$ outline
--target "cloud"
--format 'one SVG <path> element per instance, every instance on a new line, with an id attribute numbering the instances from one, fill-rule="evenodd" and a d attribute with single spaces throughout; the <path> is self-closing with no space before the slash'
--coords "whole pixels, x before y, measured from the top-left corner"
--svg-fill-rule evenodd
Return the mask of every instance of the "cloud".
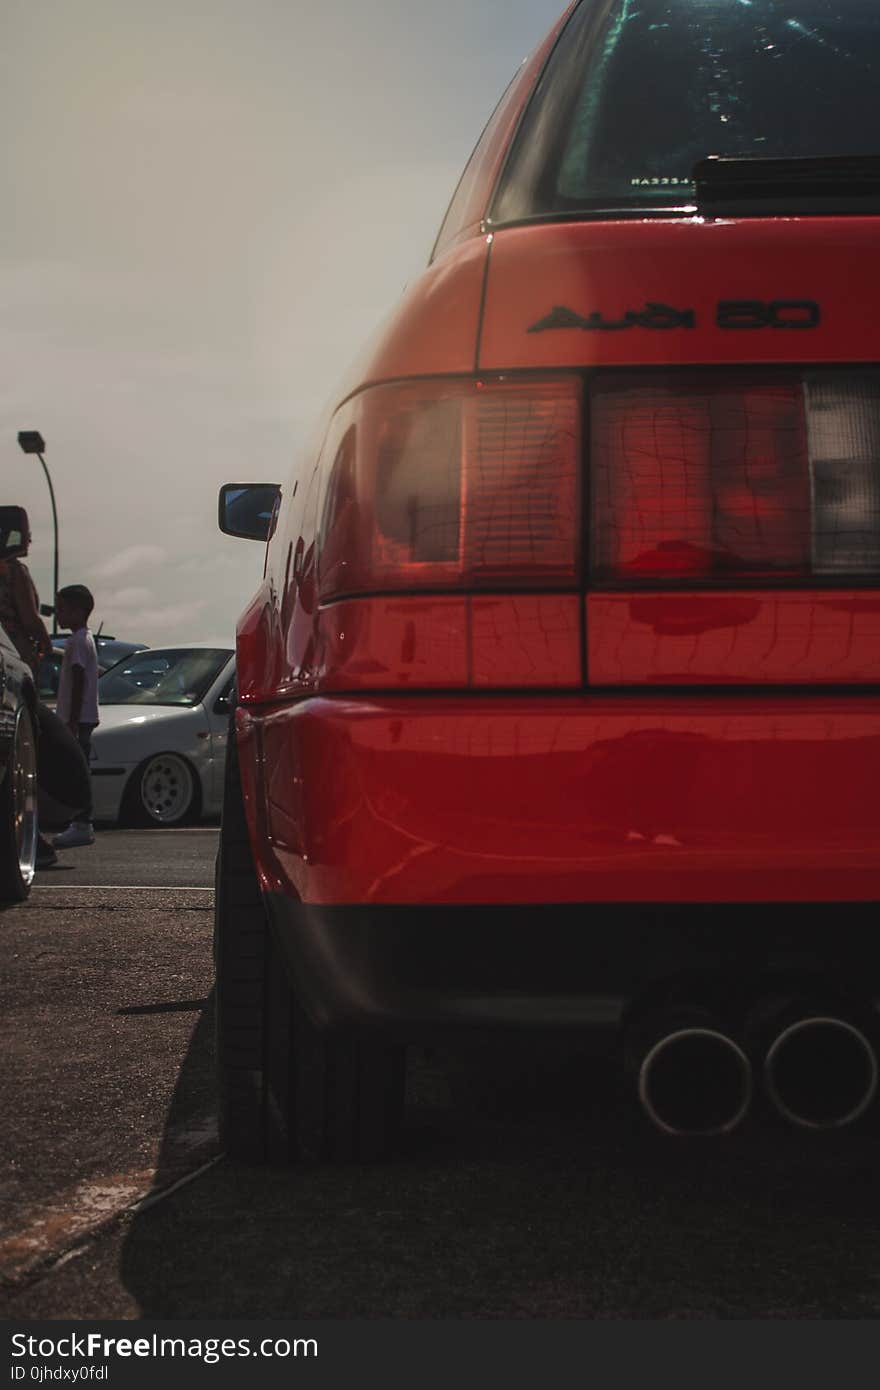
<path id="1" fill-rule="evenodd" d="M 94 568 L 92 573 L 100 578 L 115 578 L 129 573 L 137 568 L 150 567 L 163 563 L 166 559 L 166 552 L 160 547 L 142 544 L 135 544 L 120 551 Z"/>
<path id="2" fill-rule="evenodd" d="M 132 631 L 148 630 L 153 636 L 153 645 L 158 645 L 170 640 L 201 640 L 200 621 L 208 600 L 200 599 L 147 609 L 132 613 L 127 620 Z"/>
<path id="3" fill-rule="evenodd" d="M 135 607 L 142 608 L 155 602 L 153 590 L 143 587 L 132 586 L 115 590 L 109 598 L 105 606 L 112 610 L 122 608 L 129 609 Z"/>
<path id="4" fill-rule="evenodd" d="M 561 0 L 449 0 L 441 7 L 400 0 L 343 0 L 340 6 L 218 3 L 211 7 L 211 42 L 205 43 L 203 6 L 160 0 L 148 5 L 20 3 L 5 48 L 0 90 L 5 202 L 0 232 L 0 460 L 4 500 L 28 506 L 34 535 L 29 567 L 44 598 L 52 597 L 53 529 L 43 471 L 16 446 L 17 430 L 39 427 L 46 439 L 58 505 L 62 584 L 85 578 L 96 594 L 96 619 L 120 636 L 155 642 L 229 630 L 261 581 L 261 548 L 221 536 L 216 524 L 217 489 L 226 479 L 286 478 L 307 452 L 317 418 L 378 319 L 393 309 L 405 281 L 419 274 L 466 156 L 515 64 L 556 16 Z M 52 216 L 35 216 L 51 187 Z M 327 71 L 335 73 L 332 100 L 327 96 Z"/>

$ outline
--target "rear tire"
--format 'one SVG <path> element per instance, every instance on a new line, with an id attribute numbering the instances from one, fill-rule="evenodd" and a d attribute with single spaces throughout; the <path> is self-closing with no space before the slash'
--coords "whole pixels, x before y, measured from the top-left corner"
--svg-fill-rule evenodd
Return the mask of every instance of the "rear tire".
<path id="1" fill-rule="evenodd" d="M 311 1161 L 367 1161 L 387 1154 L 399 1122 L 403 1104 L 405 1055 L 402 1047 L 356 1037 L 326 1034 L 316 1029 L 296 1000 L 270 926 L 252 860 L 242 800 L 235 735 L 231 729 L 227 752 L 224 802 L 215 877 L 216 1046 L 221 1141 L 230 1156 L 253 1163 Z"/>
<path id="2" fill-rule="evenodd" d="M 24 704 L 18 710 L 14 735 L 7 766 L 0 789 L 0 902 L 19 902 L 28 898 L 35 871 L 37 840 L 37 822 L 36 741 L 34 721 L 29 709 Z"/>

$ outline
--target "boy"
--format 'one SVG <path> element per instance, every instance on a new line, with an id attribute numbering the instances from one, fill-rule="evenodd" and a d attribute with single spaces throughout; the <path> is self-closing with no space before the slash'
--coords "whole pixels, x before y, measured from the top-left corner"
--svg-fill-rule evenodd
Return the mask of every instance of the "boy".
<path id="1" fill-rule="evenodd" d="M 56 596 L 56 618 L 60 627 L 71 629 L 71 635 L 65 646 L 60 675 L 56 714 L 78 740 L 88 763 L 92 732 L 99 722 L 97 687 L 98 669 L 95 643 L 87 625 L 94 606 L 92 594 L 84 585 L 74 584 L 61 589 Z M 93 844 L 95 839 L 92 823 L 91 800 L 67 830 L 55 836 L 52 843 L 57 850 Z"/>

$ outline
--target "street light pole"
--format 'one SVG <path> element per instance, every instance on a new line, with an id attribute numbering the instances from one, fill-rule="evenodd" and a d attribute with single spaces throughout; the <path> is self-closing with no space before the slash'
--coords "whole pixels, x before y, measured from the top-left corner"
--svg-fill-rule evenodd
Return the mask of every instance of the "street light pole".
<path id="1" fill-rule="evenodd" d="M 54 489 L 44 455 L 46 448 L 44 439 L 38 431 L 21 431 L 18 435 L 19 444 L 25 454 L 35 454 L 40 460 L 49 490 L 52 511 L 54 534 L 53 594 L 52 598 L 53 610 L 52 636 L 57 636 L 57 619 L 55 611 L 59 586 L 59 539 L 58 520 Z"/>
<path id="2" fill-rule="evenodd" d="M 37 455 L 42 466 L 49 489 L 52 511 L 54 534 L 53 569 L 53 603 L 52 636 L 57 636 L 57 617 L 55 611 L 59 586 L 59 536 L 57 511 L 54 490 L 49 471 L 42 452 Z"/>

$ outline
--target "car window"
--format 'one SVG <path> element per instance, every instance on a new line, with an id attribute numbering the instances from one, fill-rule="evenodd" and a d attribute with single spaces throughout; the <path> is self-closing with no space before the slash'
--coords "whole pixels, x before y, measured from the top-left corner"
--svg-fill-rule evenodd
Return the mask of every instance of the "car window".
<path id="1" fill-rule="evenodd" d="M 879 154 L 876 132 L 880 109 L 880 7 L 875 0 L 614 0 L 591 4 L 584 1 L 565 30 L 525 115 L 491 211 L 492 224 L 583 210 L 659 208 L 687 205 L 694 194 L 693 165 L 710 155 L 733 157 L 787 157 Z"/>
<path id="2" fill-rule="evenodd" d="M 200 701 L 232 653 L 222 649 L 167 649 L 142 652 L 120 662 L 98 680 L 99 704 L 131 704 L 181 706 L 192 706 Z"/>
<path id="3" fill-rule="evenodd" d="M 127 643 L 113 638 L 111 639 L 96 639 L 96 644 L 98 663 L 101 672 L 107 671 L 121 660 L 131 656 L 135 653 L 146 649 L 143 643 Z"/>
<path id="4" fill-rule="evenodd" d="M 478 222 L 485 208 L 475 205 L 475 198 L 496 153 L 496 141 L 509 116 L 518 92 L 517 73 L 511 80 L 491 116 L 466 166 L 454 193 L 432 252 L 432 261 L 448 247 L 465 228 Z"/>
<path id="5" fill-rule="evenodd" d="M 38 675 L 39 698 L 44 701 L 57 699 L 62 659 L 62 653 L 54 652 L 49 656 L 44 658 L 40 664 Z"/>

